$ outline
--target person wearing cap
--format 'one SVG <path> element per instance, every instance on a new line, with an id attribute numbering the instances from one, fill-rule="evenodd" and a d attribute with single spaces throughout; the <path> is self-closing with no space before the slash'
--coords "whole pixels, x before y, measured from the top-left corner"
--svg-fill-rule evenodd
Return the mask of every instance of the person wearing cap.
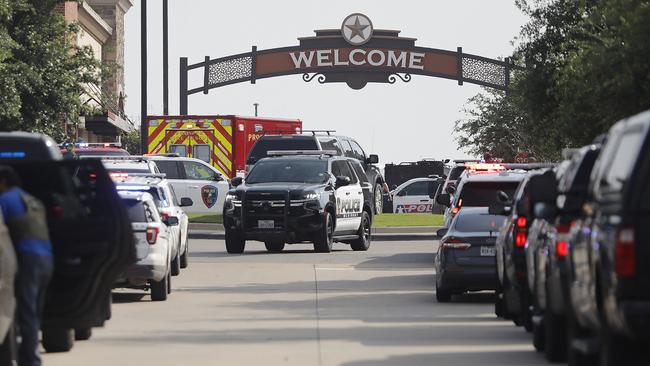
<path id="1" fill-rule="evenodd" d="M 41 361 L 39 350 L 39 333 L 45 298 L 45 293 L 53 272 L 53 264 L 52 247 L 49 236 L 45 208 L 40 201 L 20 188 L 20 179 L 13 168 L 6 166 L 0 166 L 0 208 L 14 246 L 18 261 L 18 271 L 15 281 L 15 295 L 17 303 L 16 319 L 19 334 L 22 340 L 19 348 L 18 361 L 18 366 L 41 366 Z"/>

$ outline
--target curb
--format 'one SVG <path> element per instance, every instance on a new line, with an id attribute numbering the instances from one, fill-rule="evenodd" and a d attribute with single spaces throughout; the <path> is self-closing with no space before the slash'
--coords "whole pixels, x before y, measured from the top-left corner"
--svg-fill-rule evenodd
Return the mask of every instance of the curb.
<path id="1" fill-rule="evenodd" d="M 420 226 L 418 227 L 389 227 L 373 228 L 372 233 L 375 234 L 427 234 L 428 237 L 435 236 L 436 231 L 442 227 L 435 226 Z M 195 231 L 200 232 L 210 231 L 223 233 L 224 229 L 223 224 L 203 223 L 189 223 L 189 230 L 193 232 Z"/>

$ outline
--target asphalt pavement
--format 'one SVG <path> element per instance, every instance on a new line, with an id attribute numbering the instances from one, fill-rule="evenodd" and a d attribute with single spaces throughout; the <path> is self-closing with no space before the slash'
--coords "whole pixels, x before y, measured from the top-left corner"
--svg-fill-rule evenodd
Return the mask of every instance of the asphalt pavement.
<path id="1" fill-rule="evenodd" d="M 493 313 L 493 294 L 483 293 L 455 297 L 450 304 L 439 304 L 435 301 L 433 260 L 437 242 L 432 240 L 406 241 L 386 240 L 374 241 L 368 252 L 352 252 L 347 245 L 336 244 L 334 253 L 317 255 L 308 244 L 288 246 L 282 254 L 268 254 L 261 243 L 248 243 L 244 255 L 227 255 L 222 239 L 191 239 L 191 266 L 172 280 L 173 292 L 167 302 L 150 302 L 148 294 L 135 290 L 117 290 L 114 294 L 113 317 L 104 328 L 96 328 L 90 341 L 78 342 L 70 353 L 44 355 L 45 366 L 214 365 L 341 365 L 345 366 L 468 365 L 546 365 L 543 357 L 534 351 L 528 334 L 508 321 L 497 320 Z"/>

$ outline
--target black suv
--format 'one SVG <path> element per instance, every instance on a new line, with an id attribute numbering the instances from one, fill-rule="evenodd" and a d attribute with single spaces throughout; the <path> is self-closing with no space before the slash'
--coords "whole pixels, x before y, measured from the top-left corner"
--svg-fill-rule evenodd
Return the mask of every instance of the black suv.
<path id="1" fill-rule="evenodd" d="M 592 172 L 588 198 L 583 206 L 584 217 L 573 225 L 567 255 L 569 261 L 568 282 L 569 330 L 570 342 L 569 359 L 570 363 L 592 364 L 586 354 L 600 355 L 600 365 L 647 365 L 650 334 L 650 193 L 647 186 L 650 179 L 650 111 L 618 122 L 612 127 Z"/>
<path id="2" fill-rule="evenodd" d="M 352 138 L 327 134 L 316 134 L 317 130 L 311 134 L 293 135 L 264 135 L 258 140 L 251 150 L 247 159 L 247 167 L 254 165 L 257 161 L 267 156 L 267 151 L 288 150 L 323 150 L 334 151 L 336 156 L 343 156 L 359 160 L 362 165 L 370 183 L 373 185 L 373 205 L 371 206 L 374 214 L 381 214 L 383 210 L 383 195 L 389 193 L 389 189 L 381 172 L 374 164 L 379 163 L 379 157 L 373 154 L 367 155 L 358 143 Z"/>
<path id="3" fill-rule="evenodd" d="M 244 181 L 239 176 L 231 181 L 235 188 L 228 193 L 224 206 L 224 222 L 227 253 L 243 253 L 246 239 L 263 241 L 270 252 L 279 252 L 288 244 L 312 241 L 316 252 L 330 252 L 335 241 L 350 244 L 353 250 L 364 251 L 368 249 L 371 239 L 370 231 L 373 217 L 371 192 L 365 176 L 355 160 L 337 156 L 335 151 L 297 151 L 291 152 L 269 151 L 270 158 L 259 159 Z"/>

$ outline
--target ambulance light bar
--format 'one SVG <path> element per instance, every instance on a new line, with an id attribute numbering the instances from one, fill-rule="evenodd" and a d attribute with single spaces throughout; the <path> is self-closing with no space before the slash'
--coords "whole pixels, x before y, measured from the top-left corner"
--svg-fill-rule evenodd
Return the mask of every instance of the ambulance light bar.
<path id="1" fill-rule="evenodd" d="M 336 156 L 337 152 L 334 150 L 285 150 L 283 151 L 268 151 L 266 156 L 297 156 L 301 155 L 310 156 L 317 156 L 321 155 Z"/>

